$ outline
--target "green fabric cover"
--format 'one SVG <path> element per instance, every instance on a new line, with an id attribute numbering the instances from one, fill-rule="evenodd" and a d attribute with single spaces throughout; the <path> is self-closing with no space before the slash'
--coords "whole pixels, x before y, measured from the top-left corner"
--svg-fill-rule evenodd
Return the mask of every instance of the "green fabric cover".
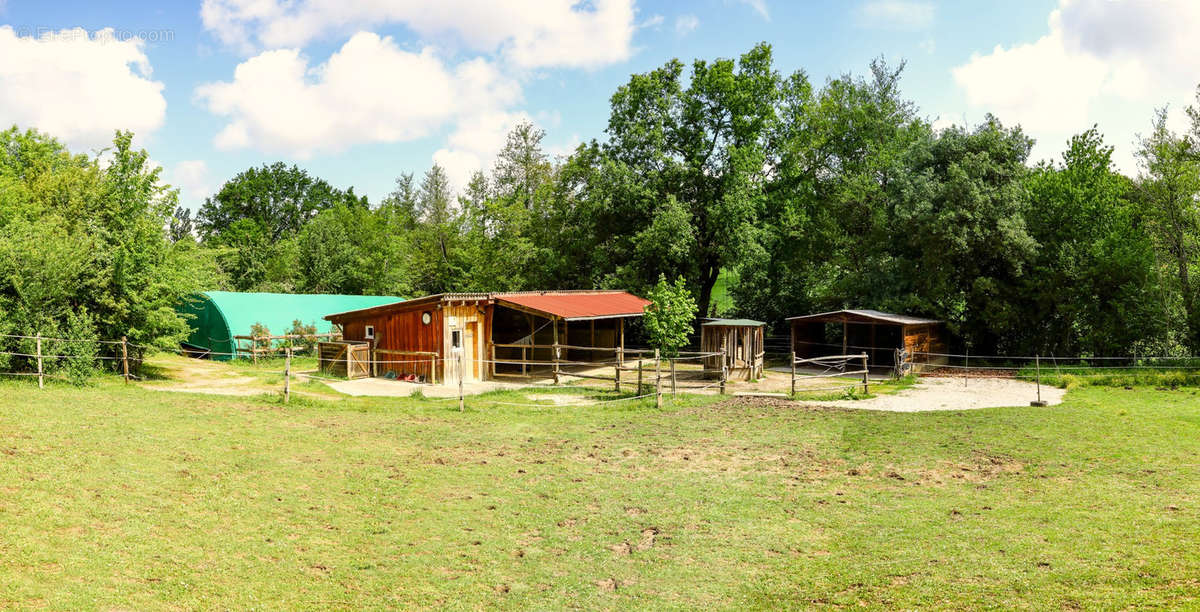
<path id="1" fill-rule="evenodd" d="M 315 324 L 317 333 L 329 333 L 333 327 L 331 322 L 323 320 L 326 315 L 404 301 L 400 297 L 308 294 L 248 293 L 218 291 L 208 291 L 195 296 L 179 308 L 179 312 L 192 317 L 189 323 L 192 330 L 186 344 L 211 351 L 213 360 L 230 360 L 237 346 L 232 336 L 250 334 L 252 325 L 260 322 L 274 335 L 282 335 L 290 330 L 296 319 L 307 325 Z"/>

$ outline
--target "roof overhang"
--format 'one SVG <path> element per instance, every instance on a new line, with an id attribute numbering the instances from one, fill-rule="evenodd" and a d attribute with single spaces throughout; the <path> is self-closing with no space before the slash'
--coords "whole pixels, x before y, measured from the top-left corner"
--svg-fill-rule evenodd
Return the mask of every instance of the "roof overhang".
<path id="1" fill-rule="evenodd" d="M 939 320 L 883 312 L 874 310 L 857 309 L 846 309 L 837 311 L 790 317 L 785 320 L 790 322 L 835 323 L 858 323 L 896 325 L 924 325 L 939 324 L 943 322 Z"/>

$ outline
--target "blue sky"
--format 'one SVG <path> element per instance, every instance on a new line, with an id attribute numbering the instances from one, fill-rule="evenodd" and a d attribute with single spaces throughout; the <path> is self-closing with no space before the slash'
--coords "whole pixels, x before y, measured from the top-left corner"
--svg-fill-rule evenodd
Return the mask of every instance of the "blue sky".
<path id="1" fill-rule="evenodd" d="M 249 166 L 277 160 L 297 163 L 339 187 L 353 187 L 378 202 L 402 171 L 422 172 L 437 160 L 460 182 L 476 167 L 488 167 L 509 126 L 528 117 L 547 131 L 546 143 L 555 153 L 604 134 L 610 94 L 633 73 L 647 71 L 671 59 L 735 57 L 761 40 L 772 44 L 780 72 L 803 70 L 817 83 L 844 72 L 864 73 L 873 57 L 907 61 L 903 90 L 937 126 L 978 122 L 987 111 L 1021 126 L 1038 139 L 1035 158 L 1056 156 L 1069 136 L 1099 122 L 1122 170 L 1134 174 L 1133 141 L 1148 126 L 1154 107 L 1170 104 L 1177 110 L 1189 103 L 1200 75 L 1200 44 L 1192 33 L 1200 23 L 1200 3 L 1185 1 L 1038 0 L 986 3 L 873 0 L 815 3 L 762 0 L 699 0 L 683 3 L 642 0 L 536 1 L 409 0 L 386 3 L 355 0 L 203 0 L 197 3 L 0 2 L 0 124 L 37 127 L 61 138 L 78 151 L 102 147 L 116 128 L 133 129 L 188 206 L 196 206 L 223 181 Z M 1173 125 L 1186 127 L 1178 111 Z"/>

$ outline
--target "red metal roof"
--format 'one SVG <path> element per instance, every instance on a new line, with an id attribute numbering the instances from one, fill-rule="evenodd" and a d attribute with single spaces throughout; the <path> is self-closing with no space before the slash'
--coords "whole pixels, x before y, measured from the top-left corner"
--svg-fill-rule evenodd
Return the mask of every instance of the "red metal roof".
<path id="1" fill-rule="evenodd" d="M 639 316 L 643 314 L 645 306 L 650 305 L 650 301 L 624 291 L 601 291 L 591 292 L 573 291 L 571 292 L 536 292 L 502 293 L 495 294 L 495 298 L 498 303 L 507 303 L 570 320 L 579 320 Z"/>

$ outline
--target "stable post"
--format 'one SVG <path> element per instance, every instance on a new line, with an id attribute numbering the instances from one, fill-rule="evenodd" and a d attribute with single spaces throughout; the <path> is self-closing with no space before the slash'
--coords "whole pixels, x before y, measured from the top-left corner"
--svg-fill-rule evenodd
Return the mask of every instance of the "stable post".
<path id="1" fill-rule="evenodd" d="M 655 349 L 655 359 L 656 381 L 655 385 L 656 403 L 656 408 L 662 408 L 661 375 L 661 368 L 660 353 L 659 349 Z"/>
<path id="2" fill-rule="evenodd" d="M 37 370 L 39 389 L 44 388 L 44 375 L 43 368 L 42 345 L 42 338 L 40 332 L 36 336 L 36 346 L 37 366 Z"/>
<path id="3" fill-rule="evenodd" d="M 677 395 L 676 374 L 676 361 L 673 357 L 670 361 L 671 389 L 672 396 L 674 399 Z"/>
<path id="4" fill-rule="evenodd" d="M 284 398 L 284 404 L 288 403 L 290 398 L 290 370 L 292 353 L 292 349 L 290 346 L 285 348 L 285 363 Z"/>
<path id="5" fill-rule="evenodd" d="M 129 371 L 128 356 L 127 337 L 123 335 L 121 340 L 122 360 L 122 364 L 124 381 L 127 385 L 129 381 Z"/>
<path id="6" fill-rule="evenodd" d="M 621 376 L 623 349 L 618 347 L 615 358 L 614 369 L 614 389 L 618 394 L 621 390 Z M 640 386 L 639 388 L 639 394 L 640 392 Z"/>
<path id="7" fill-rule="evenodd" d="M 726 392 L 727 368 L 727 358 L 726 349 L 722 347 L 721 354 L 721 375 L 719 385 L 719 392 L 723 396 Z"/>
<path id="8" fill-rule="evenodd" d="M 796 376 L 796 355 L 794 351 L 790 353 L 791 375 L 791 395 L 795 395 L 796 389 L 795 390 Z"/>
<path id="9" fill-rule="evenodd" d="M 461 412 L 465 411 L 463 384 L 463 378 L 464 374 L 463 365 L 463 357 L 461 351 L 457 354 L 458 376 L 458 395 L 460 411 Z"/>
<path id="10" fill-rule="evenodd" d="M 899 380 L 901 376 L 902 365 L 900 361 L 900 349 L 896 348 L 894 351 L 894 379 Z"/>
<path id="11" fill-rule="evenodd" d="M 861 356 L 862 362 L 863 378 L 863 382 L 864 394 L 869 393 L 868 379 L 869 375 L 868 359 L 868 355 L 865 351 Z"/>

